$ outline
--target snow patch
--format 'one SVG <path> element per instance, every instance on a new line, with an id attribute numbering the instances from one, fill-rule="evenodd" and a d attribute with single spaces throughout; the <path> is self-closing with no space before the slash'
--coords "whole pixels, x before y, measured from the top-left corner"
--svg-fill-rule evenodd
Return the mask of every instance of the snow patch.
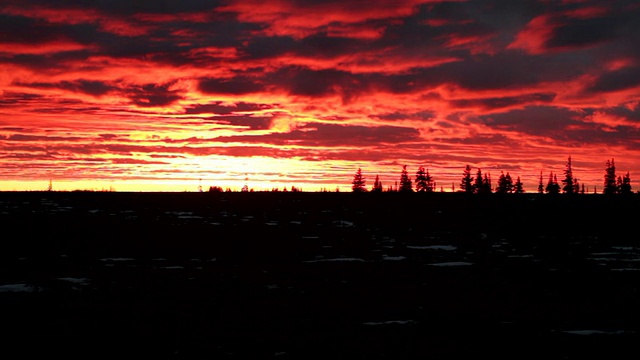
<path id="1" fill-rule="evenodd" d="M 457 247 L 456 246 L 448 245 L 433 245 L 429 246 L 405 246 L 409 249 L 418 250 L 439 250 L 452 251 L 457 249 Z"/>
<path id="2" fill-rule="evenodd" d="M 306 263 L 325 262 L 364 262 L 365 260 L 361 258 L 348 258 L 344 257 L 346 258 L 333 258 L 325 259 L 313 260 L 305 261 Z"/>
<path id="3" fill-rule="evenodd" d="M 389 320 L 391 321 L 371 322 L 364 322 L 363 325 L 371 326 L 386 325 L 394 325 L 392 324 L 401 325 L 406 325 L 413 324 L 416 322 L 412 320 Z"/>
<path id="4" fill-rule="evenodd" d="M 0 285 L 0 293 L 5 293 L 26 292 L 35 292 L 38 288 L 32 285 L 25 284 L 19 283 L 21 284 L 12 284 Z"/>
<path id="5" fill-rule="evenodd" d="M 382 260 L 389 261 L 397 261 L 404 260 L 407 258 L 404 256 L 393 256 L 383 255 Z"/>
<path id="6" fill-rule="evenodd" d="M 428 265 L 435 266 L 443 267 L 452 266 L 465 266 L 474 265 L 472 264 L 474 263 L 458 261 L 460 262 L 449 262 L 433 263 Z"/>

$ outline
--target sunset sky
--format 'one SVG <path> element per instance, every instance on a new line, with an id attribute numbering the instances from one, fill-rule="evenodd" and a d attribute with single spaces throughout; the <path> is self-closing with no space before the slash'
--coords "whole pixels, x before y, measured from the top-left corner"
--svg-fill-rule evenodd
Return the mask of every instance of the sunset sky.
<path id="1" fill-rule="evenodd" d="M 501 172 L 521 177 L 526 192 L 536 192 L 541 171 L 545 181 L 551 171 L 561 178 L 570 155 L 575 177 L 590 189 L 602 189 L 606 160 L 614 158 L 618 176 L 630 172 L 634 192 L 640 188 L 640 1 L 522 0 L 442 1 L 398 0 L 268 0 L 179 0 L 0 0 L 0 190 L 45 190 L 51 179 L 54 190 L 189 191 L 216 186 L 238 190 L 245 184 L 258 191 L 295 186 L 305 191 L 331 190 L 349 191 L 355 171 L 361 167 L 369 189 L 378 174 L 385 188 L 398 180 L 404 164 L 412 175 L 423 165 L 446 192 L 459 185 L 465 165 L 491 175 L 494 187 Z"/>

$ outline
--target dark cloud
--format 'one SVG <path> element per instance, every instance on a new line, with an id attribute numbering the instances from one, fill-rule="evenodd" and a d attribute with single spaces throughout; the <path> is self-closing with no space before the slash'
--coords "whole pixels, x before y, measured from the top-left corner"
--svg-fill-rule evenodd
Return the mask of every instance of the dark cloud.
<path id="1" fill-rule="evenodd" d="M 223 115 L 242 112 L 251 112 L 275 108 L 274 105 L 268 104 L 262 104 L 242 102 L 230 105 L 222 102 L 217 102 L 210 104 L 200 104 L 189 107 L 185 109 L 185 114 L 192 114 L 213 113 Z"/>
<path id="2" fill-rule="evenodd" d="M 160 85 L 156 84 L 147 84 L 140 86 L 132 86 L 126 89 L 126 93 L 133 103 L 141 107 L 156 107 L 169 105 L 183 98 L 179 91 L 169 89 L 173 84 L 169 83 Z"/>
<path id="3" fill-rule="evenodd" d="M 553 33 L 551 37 L 547 40 L 545 44 L 547 48 L 582 47 L 594 45 L 606 41 L 613 40 L 616 36 L 618 31 L 619 19 L 611 17 L 612 18 L 579 19 L 568 22 L 558 27 Z"/>
<path id="4" fill-rule="evenodd" d="M 432 119 L 436 116 L 436 112 L 430 111 L 425 111 L 410 113 L 395 111 L 397 112 L 381 114 L 369 115 L 370 118 L 392 121 L 403 120 L 428 120 Z"/>
<path id="5" fill-rule="evenodd" d="M 271 126 L 273 118 L 271 117 L 252 116 L 246 115 L 224 115 L 210 118 L 209 117 L 209 121 L 224 125 L 229 125 L 234 126 L 245 127 L 252 130 L 266 130 Z"/>
<path id="6" fill-rule="evenodd" d="M 156 0 L 152 1 L 144 0 L 101 0 L 97 1 L 87 0 L 56 0 L 55 5 L 57 9 L 95 9 L 105 14 L 116 15 L 131 15 L 143 13 L 171 14 L 187 12 L 192 12 L 207 11 L 215 8 L 220 5 L 221 1 L 215 0 L 183 0 L 179 1 L 167 0 Z M 51 1 L 47 0 L 31 0 L 26 4 L 20 0 L 4 0 L 5 3 L 17 6 L 38 6 L 47 7 L 51 6 Z"/>
<path id="7" fill-rule="evenodd" d="M 256 59 L 265 59 L 272 58 L 283 55 L 287 53 L 292 52 L 296 49 L 296 42 L 292 37 L 284 36 L 256 36 L 248 40 L 246 45 L 238 46 L 241 53 L 245 58 Z"/>
<path id="8" fill-rule="evenodd" d="M 374 146 L 407 142 L 419 139 L 419 131 L 412 128 L 388 126 L 369 127 L 365 126 L 356 126 L 332 124 L 309 124 L 287 133 L 275 133 L 264 135 L 246 135 L 222 137 L 215 138 L 215 141 L 224 142 L 235 142 L 264 143 L 276 145 L 289 145 L 293 144 L 303 146 Z"/>
<path id="9" fill-rule="evenodd" d="M 106 82 L 94 80 L 87 80 L 81 79 L 73 81 L 63 81 L 56 83 L 41 83 L 37 82 L 33 83 L 23 83 L 17 82 L 13 84 L 26 87 L 45 89 L 50 88 L 57 88 L 86 94 L 96 96 L 104 95 L 118 88 Z"/>
<path id="10" fill-rule="evenodd" d="M 27 93 L 8 91 L 3 91 L 0 96 L 0 105 L 14 105 L 22 103 L 29 102 L 42 99 L 45 96 L 38 94 Z"/>
<path id="11" fill-rule="evenodd" d="M 222 94 L 241 95 L 259 92 L 265 90 L 265 86 L 261 80 L 244 76 L 236 76 L 238 77 L 220 79 L 214 78 L 201 79 L 199 82 L 199 90 L 206 93 L 217 94 Z"/>
<path id="12" fill-rule="evenodd" d="M 640 86 L 640 66 L 633 66 L 631 67 L 625 67 L 617 70 L 606 72 L 600 76 L 588 90 L 596 92 L 609 92 L 627 89 Z"/>
<path id="13" fill-rule="evenodd" d="M 640 129 L 623 125 L 615 126 L 598 124 L 589 120 L 594 110 L 579 111 L 550 106 L 531 106 L 523 109 L 514 110 L 499 114 L 483 115 L 478 117 L 484 124 L 492 128 L 545 137 L 555 140 L 557 146 L 582 143 L 583 144 L 609 144 L 629 141 L 629 145 L 634 142 L 640 135 Z M 607 131 L 602 130 L 606 125 Z"/>
<path id="14" fill-rule="evenodd" d="M 80 137 L 70 136 L 54 136 L 36 135 L 14 134 L 6 137 L 4 140 L 8 141 L 25 142 L 38 142 L 42 141 L 53 142 L 72 142 L 79 141 L 84 139 Z"/>
<path id="15" fill-rule="evenodd" d="M 485 109 L 492 110 L 504 108 L 521 105 L 526 105 L 538 103 L 551 103 L 557 95 L 553 93 L 535 93 L 524 95 L 488 98 L 470 99 L 459 99 L 450 101 L 451 105 L 456 108 L 460 108 L 479 107 Z"/>
<path id="16" fill-rule="evenodd" d="M 581 125 L 584 123 L 578 119 L 581 115 L 568 109 L 550 106 L 530 106 L 523 109 L 512 110 L 507 112 L 487 115 L 482 115 L 478 117 L 485 125 L 497 129 L 514 131 L 537 135 L 559 134 L 564 133 L 571 125 Z"/>

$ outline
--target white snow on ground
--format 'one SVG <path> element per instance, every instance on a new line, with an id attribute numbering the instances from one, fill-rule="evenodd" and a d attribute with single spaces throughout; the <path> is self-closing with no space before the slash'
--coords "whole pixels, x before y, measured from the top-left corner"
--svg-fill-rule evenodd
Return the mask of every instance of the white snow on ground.
<path id="1" fill-rule="evenodd" d="M 80 285 L 85 285 L 89 284 L 90 280 L 87 278 L 80 278 L 66 277 L 62 277 L 60 278 L 56 278 L 59 280 L 75 284 Z"/>
<path id="2" fill-rule="evenodd" d="M 359 258 L 348 258 L 344 257 L 346 258 L 333 258 L 325 259 L 313 260 L 305 261 L 306 263 L 325 262 L 363 262 L 366 260 Z"/>
<path id="3" fill-rule="evenodd" d="M 628 246 L 612 246 L 612 248 L 616 250 L 627 251 L 633 251 L 637 248 L 634 247 Z"/>
<path id="4" fill-rule="evenodd" d="M 625 332 L 620 330 L 618 331 L 607 331 L 584 329 L 586 330 L 568 330 L 563 332 L 575 335 L 589 335 L 608 334 L 622 334 Z"/>
<path id="5" fill-rule="evenodd" d="M 134 261 L 136 260 L 133 258 L 102 258 L 101 261 L 106 262 L 110 261 L 117 262 Z"/>
<path id="6" fill-rule="evenodd" d="M 442 267 L 449 266 L 463 266 L 474 265 L 472 264 L 474 263 L 458 261 L 460 262 L 451 262 L 433 263 L 428 265 L 434 266 L 438 266 Z"/>
<path id="7" fill-rule="evenodd" d="M 354 225 L 355 224 L 351 221 L 343 220 L 335 220 L 337 221 L 333 221 L 333 224 L 340 227 L 353 227 Z"/>
<path id="8" fill-rule="evenodd" d="M 398 324 L 399 325 L 407 325 L 415 323 L 415 321 L 411 320 L 390 320 L 392 321 L 372 322 L 364 322 L 363 325 L 371 326 L 384 325 Z"/>
<path id="9" fill-rule="evenodd" d="M 8 284 L 4 285 L 0 285 L 0 293 L 27 292 L 33 292 L 37 290 L 36 286 L 25 284 Z"/>
<path id="10" fill-rule="evenodd" d="M 409 249 L 420 250 L 439 250 L 452 251 L 457 249 L 457 247 L 456 246 L 448 245 L 433 245 L 429 246 L 405 246 Z"/>
<path id="11" fill-rule="evenodd" d="M 609 269 L 612 271 L 636 271 L 640 270 L 640 269 L 636 268 L 616 268 L 614 269 Z"/>
<path id="12" fill-rule="evenodd" d="M 404 260 L 407 258 L 404 256 L 393 256 L 383 255 L 382 258 L 382 260 L 389 261 L 397 261 Z"/>

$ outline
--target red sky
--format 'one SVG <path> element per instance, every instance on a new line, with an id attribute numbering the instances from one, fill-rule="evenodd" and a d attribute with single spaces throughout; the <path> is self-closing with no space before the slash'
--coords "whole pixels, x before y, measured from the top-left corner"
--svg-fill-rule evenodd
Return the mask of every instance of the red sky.
<path id="1" fill-rule="evenodd" d="M 618 175 L 630 174 L 634 190 L 640 190 L 640 75 L 640 5 L 637 1 L 521 0 L 452 1 L 386 0 L 173 1 L 114 0 L 2 0 L 0 7 L 0 190 L 44 190 L 52 179 L 54 190 L 113 188 L 117 191 L 196 191 L 199 185 L 239 189 L 245 184 L 257 190 L 297 186 L 308 192 L 322 189 L 349 191 L 354 172 L 360 167 L 370 187 L 378 174 L 385 187 L 398 180 L 403 164 L 413 175 L 419 166 L 425 166 L 445 192 L 459 184 L 465 165 L 491 175 L 495 185 L 501 171 L 522 179 L 526 191 L 535 193 L 541 171 L 545 180 L 552 171 L 561 178 L 568 158 L 572 156 L 574 176 L 589 188 L 602 188 L 606 160 L 614 158 Z"/>

